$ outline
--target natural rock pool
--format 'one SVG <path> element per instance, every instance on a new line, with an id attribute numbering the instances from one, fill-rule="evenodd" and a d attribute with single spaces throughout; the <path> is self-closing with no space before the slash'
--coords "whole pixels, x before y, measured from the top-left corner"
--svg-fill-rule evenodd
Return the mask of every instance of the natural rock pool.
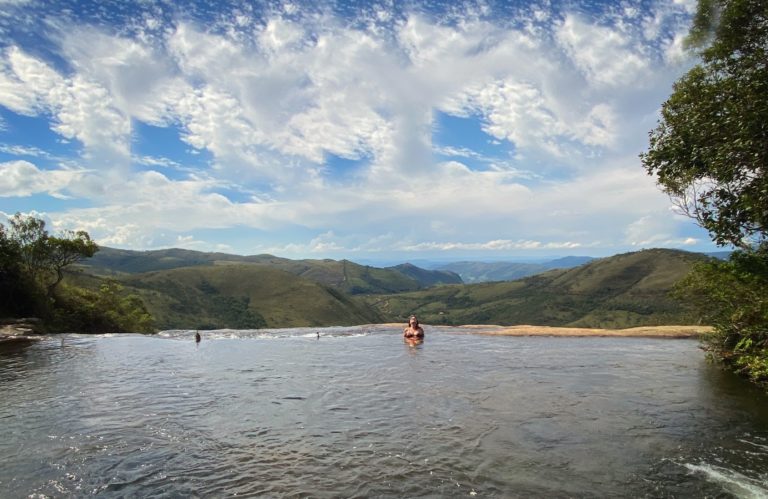
<path id="1" fill-rule="evenodd" d="M 768 493 L 768 396 L 742 380 L 707 364 L 696 340 L 624 338 L 492 337 L 427 329 L 427 342 L 414 348 L 403 344 L 398 327 L 371 326 L 344 328 L 203 332 L 203 341 L 196 346 L 193 331 L 169 331 L 153 337 L 135 335 L 50 337 L 31 345 L 0 350 L 0 498 L 94 496 L 109 497 L 220 497 L 227 496 L 306 497 L 766 497 Z"/>

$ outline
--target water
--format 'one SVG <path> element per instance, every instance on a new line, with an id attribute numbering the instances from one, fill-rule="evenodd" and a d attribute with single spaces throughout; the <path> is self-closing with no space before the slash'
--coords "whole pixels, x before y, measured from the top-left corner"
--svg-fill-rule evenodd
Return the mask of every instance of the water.
<path id="1" fill-rule="evenodd" d="M 154 337 L 126 335 L 58 337 L 0 352 L 0 497 L 220 497 L 225 496 L 316 497 L 768 497 L 768 397 L 745 382 L 706 364 L 696 341 L 616 338 L 491 337 L 427 329 L 427 342 L 414 348 L 403 344 L 396 329 L 365 327 L 204 333 L 202 343 L 195 345 L 192 331 L 170 331 Z"/>

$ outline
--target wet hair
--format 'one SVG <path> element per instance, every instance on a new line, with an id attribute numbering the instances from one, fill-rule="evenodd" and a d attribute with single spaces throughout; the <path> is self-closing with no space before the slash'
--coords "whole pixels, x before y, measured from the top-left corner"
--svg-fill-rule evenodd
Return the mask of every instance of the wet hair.
<path id="1" fill-rule="evenodd" d="M 418 319 L 415 315 L 411 315 L 408 320 L 408 323 L 410 326 L 411 322 L 411 321 L 415 321 L 417 325 L 419 324 L 419 320 Z"/>

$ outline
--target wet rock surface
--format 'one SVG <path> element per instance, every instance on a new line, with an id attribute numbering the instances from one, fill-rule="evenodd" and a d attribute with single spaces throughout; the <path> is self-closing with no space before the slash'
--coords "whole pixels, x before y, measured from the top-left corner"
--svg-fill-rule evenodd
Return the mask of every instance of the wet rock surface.
<path id="1" fill-rule="evenodd" d="M 0 342 L 33 341 L 40 338 L 40 335 L 43 334 L 41 320 L 37 318 L 21 318 L 17 319 L 8 319 L 0 321 Z"/>

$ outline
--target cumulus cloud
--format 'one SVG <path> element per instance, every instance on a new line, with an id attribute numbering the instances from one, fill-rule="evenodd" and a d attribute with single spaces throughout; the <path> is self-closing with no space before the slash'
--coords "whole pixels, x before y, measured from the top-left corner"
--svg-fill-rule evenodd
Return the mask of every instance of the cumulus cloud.
<path id="1" fill-rule="evenodd" d="M 27 161 L 20 160 L 0 163 L 0 197 L 25 197 L 40 193 L 44 193 L 57 198 L 63 198 L 67 197 L 64 193 L 71 184 L 81 178 L 86 172 L 79 170 L 40 170 L 33 164 Z"/>

